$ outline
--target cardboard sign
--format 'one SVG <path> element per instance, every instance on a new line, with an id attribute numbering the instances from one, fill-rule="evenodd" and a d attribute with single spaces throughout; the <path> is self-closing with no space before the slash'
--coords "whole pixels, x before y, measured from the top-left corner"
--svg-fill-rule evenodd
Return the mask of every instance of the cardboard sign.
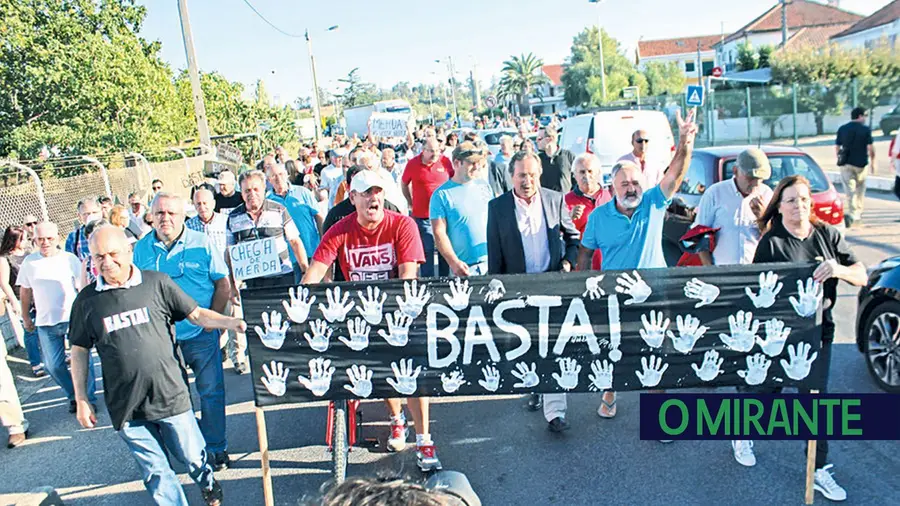
<path id="1" fill-rule="evenodd" d="M 804 288 L 815 267 L 811 264 L 772 264 L 764 265 L 541 274 L 471 277 L 458 280 L 431 278 L 413 282 L 397 280 L 307 286 L 307 292 L 281 288 L 242 291 L 256 401 L 259 406 L 326 399 L 581 392 L 739 386 L 820 388 L 825 365 L 816 360 L 821 341 L 821 304 Z"/>
<path id="2" fill-rule="evenodd" d="M 281 262 L 274 237 L 260 239 L 241 243 L 229 247 L 229 252 L 233 275 L 236 279 L 243 280 L 281 274 Z"/>
<path id="3" fill-rule="evenodd" d="M 373 113 L 370 119 L 370 131 L 373 136 L 384 138 L 389 137 L 398 137 L 407 138 L 407 130 L 409 118 L 408 114 L 388 113 Z"/>
<path id="4" fill-rule="evenodd" d="M 219 159 L 223 161 L 238 165 L 242 164 L 242 155 L 241 150 L 236 147 L 226 143 L 219 143 L 216 147 L 216 154 Z"/>
<path id="5" fill-rule="evenodd" d="M 228 162 L 224 162 L 216 160 L 206 160 L 204 163 L 204 177 L 216 177 L 221 171 L 228 170 L 237 175 L 240 169 L 240 165 L 235 164 Z"/>

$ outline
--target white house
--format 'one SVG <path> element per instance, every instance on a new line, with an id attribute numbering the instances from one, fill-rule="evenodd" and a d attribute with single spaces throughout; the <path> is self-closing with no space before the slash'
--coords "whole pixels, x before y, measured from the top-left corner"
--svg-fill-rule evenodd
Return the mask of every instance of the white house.
<path id="1" fill-rule="evenodd" d="M 738 30 L 724 38 L 724 40 L 715 44 L 716 59 L 726 72 L 734 70 L 737 63 L 739 44 L 748 43 L 755 49 L 767 44 L 777 48 L 782 42 L 782 4 L 778 2 L 765 12 Z M 805 28 L 810 29 L 802 38 L 806 39 L 813 32 L 825 32 L 830 35 L 839 27 L 844 26 L 848 27 L 862 20 L 862 16 L 837 8 L 837 1 L 831 1 L 828 5 L 808 0 L 792 0 L 787 6 L 786 18 L 787 16 L 788 40 Z"/>
<path id="2" fill-rule="evenodd" d="M 898 49 L 898 35 L 900 35 L 900 0 L 894 0 L 879 10 L 832 37 L 831 41 L 848 48 L 869 48 L 882 43 L 887 44 L 893 49 Z"/>
<path id="3" fill-rule="evenodd" d="M 722 39 L 721 35 L 708 35 L 706 36 L 690 37 L 655 40 L 639 40 L 637 48 L 636 57 L 639 68 L 643 70 L 649 62 L 676 63 L 682 70 L 686 78 L 686 84 L 698 84 L 698 66 L 703 76 L 708 76 L 716 65 L 714 45 Z M 698 45 L 699 47 L 699 60 L 698 57 Z"/>
<path id="4" fill-rule="evenodd" d="M 536 94 L 529 97 L 529 103 L 532 109 L 533 114 L 542 115 L 546 115 L 563 112 L 567 111 L 564 95 L 564 87 L 561 79 L 563 72 L 562 65 L 556 64 L 554 65 L 543 65 L 541 71 L 548 78 L 548 82 L 541 86 L 541 97 Z"/>

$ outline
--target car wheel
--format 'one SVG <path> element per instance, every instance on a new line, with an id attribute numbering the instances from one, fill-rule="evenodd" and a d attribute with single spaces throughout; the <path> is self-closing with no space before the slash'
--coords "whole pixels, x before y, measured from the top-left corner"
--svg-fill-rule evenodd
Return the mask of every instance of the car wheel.
<path id="1" fill-rule="evenodd" d="M 863 350 L 868 370 L 881 390 L 892 393 L 900 393 L 900 302 L 893 300 L 888 300 L 880 304 L 871 311 L 864 328 Z"/>

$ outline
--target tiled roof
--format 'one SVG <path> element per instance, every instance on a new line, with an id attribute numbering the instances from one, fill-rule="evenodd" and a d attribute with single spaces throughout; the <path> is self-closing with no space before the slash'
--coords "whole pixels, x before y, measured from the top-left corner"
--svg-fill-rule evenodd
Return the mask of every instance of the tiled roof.
<path id="1" fill-rule="evenodd" d="M 714 44 L 721 40 L 721 35 L 708 35 L 706 36 L 690 37 L 656 40 L 640 40 L 638 43 L 638 53 L 641 58 L 675 54 L 691 53 L 697 51 L 697 43 L 699 42 L 701 46 L 701 51 L 707 51 L 712 50 Z"/>
<path id="2" fill-rule="evenodd" d="M 835 38 L 849 35 L 890 23 L 900 18 L 900 0 L 895 0 L 868 17 L 865 18 L 853 25 L 846 30 L 833 36 Z"/>
<path id="3" fill-rule="evenodd" d="M 841 32 L 853 25 L 850 23 L 842 23 L 840 24 L 812 27 L 804 27 L 797 31 L 788 39 L 787 46 L 788 50 L 804 47 L 823 47 L 829 44 L 829 39 L 836 34 Z"/>
<path id="4" fill-rule="evenodd" d="M 839 8 L 808 0 L 792 0 L 787 6 L 787 24 L 789 28 L 797 28 L 813 26 L 832 25 L 842 23 L 854 23 L 864 19 L 860 15 L 843 10 Z M 781 30 L 781 3 L 776 3 L 773 7 L 740 29 L 725 38 L 725 43 L 741 38 L 750 33 L 773 31 Z"/>
<path id="5" fill-rule="evenodd" d="M 553 65 L 543 65 L 542 70 L 552 82 L 553 86 L 561 86 L 562 84 L 561 78 L 563 73 L 562 65 L 558 64 Z"/>

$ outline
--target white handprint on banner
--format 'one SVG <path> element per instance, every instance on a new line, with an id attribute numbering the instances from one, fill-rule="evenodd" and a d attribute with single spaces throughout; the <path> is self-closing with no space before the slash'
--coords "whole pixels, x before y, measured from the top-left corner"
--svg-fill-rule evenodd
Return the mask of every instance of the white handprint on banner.
<path id="1" fill-rule="evenodd" d="M 417 378 L 421 371 L 421 365 L 413 369 L 413 360 L 409 359 L 405 360 L 401 359 L 398 366 L 397 362 L 392 362 L 391 367 L 394 373 L 395 378 L 387 378 L 386 381 L 391 386 L 399 393 L 403 395 L 411 395 L 415 393 L 417 386 Z"/>
<path id="2" fill-rule="evenodd" d="M 776 297 L 783 287 L 783 283 L 778 282 L 778 275 L 771 271 L 759 274 L 759 291 L 758 295 L 753 293 L 750 287 L 745 287 L 745 293 L 751 300 L 757 309 L 761 309 L 770 308 L 776 302 Z"/>
<path id="3" fill-rule="evenodd" d="M 596 276 L 590 277 L 585 280 L 586 291 L 581 296 L 584 297 L 589 296 L 591 300 L 599 299 L 606 295 L 606 292 L 602 289 L 601 285 L 604 275 L 600 275 Z"/>
<path id="4" fill-rule="evenodd" d="M 392 314 L 387 315 L 388 332 L 386 334 L 383 329 L 378 331 L 378 334 L 388 342 L 391 346 L 402 347 L 408 343 L 408 337 L 409 327 L 413 320 L 411 317 L 399 311 L 396 311 Z"/>
<path id="5" fill-rule="evenodd" d="M 379 288 L 367 286 L 367 297 L 360 291 L 357 292 L 360 300 L 360 306 L 355 307 L 361 316 L 371 325 L 379 325 L 383 317 L 383 305 L 387 297 L 386 293 L 381 292 Z"/>
<path id="6" fill-rule="evenodd" d="M 687 298 L 698 300 L 694 307 L 699 308 L 714 303 L 717 298 L 720 294 L 720 289 L 714 285 L 706 283 L 696 278 L 693 278 L 687 282 L 684 288 L 684 293 Z"/>
<path id="7" fill-rule="evenodd" d="M 635 269 L 630 276 L 627 272 L 621 274 L 617 279 L 617 284 L 616 291 L 623 294 L 630 295 L 631 299 L 625 301 L 624 304 L 629 305 L 643 303 L 649 298 L 652 293 L 650 286 L 643 280 L 639 273 Z"/>
<path id="8" fill-rule="evenodd" d="M 612 389 L 614 368 L 613 364 L 605 360 L 601 363 L 600 359 L 592 362 L 591 367 L 592 373 L 588 375 L 589 380 L 591 381 L 590 390 L 595 391 L 603 391 Z"/>
<path id="9" fill-rule="evenodd" d="M 809 353 L 811 350 L 811 345 L 801 341 L 797 346 L 796 351 L 793 345 L 788 346 L 788 350 L 790 361 L 781 359 L 780 363 L 786 374 L 791 380 L 801 381 L 809 375 L 812 364 L 818 356 L 818 352 L 814 352 L 810 358 Z"/>
<path id="10" fill-rule="evenodd" d="M 744 379 L 747 384 L 753 386 L 761 384 L 766 380 L 767 372 L 772 362 L 762 353 L 758 353 L 751 356 L 746 356 L 747 370 L 738 370 L 737 374 Z"/>
<path id="11" fill-rule="evenodd" d="M 815 315 L 819 305 L 822 301 L 823 297 L 823 292 L 820 284 L 810 277 L 807 280 L 805 287 L 800 280 L 797 281 L 798 291 L 798 297 L 790 296 L 789 300 L 798 315 L 805 318 L 810 317 Z"/>
<path id="12" fill-rule="evenodd" d="M 697 341 L 704 335 L 708 328 L 700 325 L 700 320 L 690 315 L 682 316 L 678 315 L 676 319 L 676 326 L 679 334 L 676 337 L 672 331 L 668 331 L 668 336 L 672 339 L 674 348 L 681 353 L 688 354 L 692 351 Z"/>
<path id="13" fill-rule="evenodd" d="M 270 367 L 265 364 L 261 366 L 265 375 L 261 377 L 261 381 L 269 393 L 278 397 L 283 396 L 286 392 L 286 383 L 291 369 L 284 367 L 282 362 L 277 362 L 273 360 Z"/>
<path id="14" fill-rule="evenodd" d="M 309 366 L 310 374 L 309 378 L 299 375 L 297 380 L 314 395 L 318 397 L 324 396 L 330 388 L 332 378 L 335 368 L 331 366 L 331 360 L 320 358 L 314 358 L 309 361 Z"/>
<path id="15" fill-rule="evenodd" d="M 456 311 L 461 311 L 465 309 L 469 306 L 470 296 L 473 291 L 469 286 L 468 280 L 458 278 L 455 280 L 451 280 L 449 284 L 450 290 L 450 294 L 444 294 L 443 296 L 450 307 Z"/>
<path id="16" fill-rule="evenodd" d="M 565 390 L 571 390 L 577 387 L 578 380 L 578 376 L 582 368 L 573 358 L 558 358 L 557 361 L 560 368 L 560 373 L 552 372 L 552 377 L 556 380 L 559 386 Z"/>
<path id="17" fill-rule="evenodd" d="M 790 327 L 785 328 L 784 323 L 776 317 L 765 322 L 764 326 L 766 335 L 765 341 L 761 337 L 756 337 L 756 341 L 767 356 L 774 357 L 781 354 L 785 345 L 787 339 L 791 331 Z"/>
<path id="18" fill-rule="evenodd" d="M 340 286 L 325 290 L 328 304 L 327 306 L 320 303 L 318 306 L 324 317 L 329 323 L 340 322 L 344 321 L 348 313 L 352 310 L 355 305 L 353 301 L 348 301 L 349 297 L 349 293 L 343 293 L 343 298 Z"/>
<path id="19" fill-rule="evenodd" d="M 640 335 L 646 344 L 652 348 L 658 348 L 662 346 L 665 338 L 665 333 L 670 323 L 670 319 L 666 318 L 664 320 L 664 315 L 662 311 L 651 311 L 649 321 L 646 314 L 642 315 L 641 318 L 644 328 L 640 330 Z"/>
<path id="20" fill-rule="evenodd" d="M 750 312 L 745 312 L 741 310 L 735 315 L 730 315 L 728 319 L 731 334 L 729 335 L 720 332 L 719 337 L 722 342 L 728 346 L 731 350 L 744 353 L 749 352 L 755 344 L 760 324 L 758 320 L 753 320 L 753 314 Z"/>
<path id="21" fill-rule="evenodd" d="M 373 390 L 372 380 L 373 372 L 369 370 L 363 365 L 353 365 L 345 370 L 351 383 L 342 387 L 358 397 L 363 398 L 368 398 L 371 394 Z"/>
<path id="22" fill-rule="evenodd" d="M 705 382 L 713 381 L 719 374 L 725 373 L 721 368 L 724 361 L 716 350 L 709 350 L 704 355 L 704 357 L 699 368 L 696 363 L 691 365 L 698 378 Z"/>
<path id="23" fill-rule="evenodd" d="M 465 383 L 463 374 L 459 371 L 452 371 L 449 376 L 443 373 L 442 372 L 441 379 L 443 390 L 448 393 L 454 393 Z"/>
<path id="24" fill-rule="evenodd" d="M 282 300 L 282 304 L 289 319 L 295 323 L 301 324 L 307 321 L 310 309 L 316 300 L 315 296 L 309 297 L 310 292 L 307 288 L 299 287 L 295 290 L 293 287 L 289 289 L 290 302 Z"/>
<path id="25" fill-rule="evenodd" d="M 370 328 L 363 318 L 357 317 L 356 318 L 348 320 L 347 324 L 349 339 L 339 335 L 338 339 L 342 342 L 349 348 L 354 351 L 361 351 L 368 347 L 369 341 L 369 336 Z"/>
<path id="26" fill-rule="evenodd" d="M 636 374 L 643 386 L 649 388 L 657 386 L 661 380 L 663 374 L 668 368 L 669 364 L 664 364 L 661 357 L 655 357 L 654 355 L 650 355 L 649 360 L 645 357 L 641 357 L 642 371 L 636 371 Z"/>
<path id="27" fill-rule="evenodd" d="M 320 353 L 327 351 L 330 343 L 330 338 L 333 332 L 332 328 L 329 328 L 326 322 L 322 320 L 315 320 L 309 324 L 309 328 L 313 335 L 305 332 L 304 337 L 307 341 L 311 349 Z"/>
<path id="28" fill-rule="evenodd" d="M 499 371 L 491 365 L 488 365 L 482 368 L 483 379 L 477 382 L 486 390 L 491 392 L 495 392 L 499 389 L 500 377 Z"/>
<path id="29" fill-rule="evenodd" d="M 289 325 L 286 321 L 282 323 L 282 315 L 276 311 L 271 311 L 271 316 L 264 312 L 261 316 L 263 323 L 264 329 L 257 326 L 253 328 L 264 346 L 271 349 L 278 350 L 282 347 Z"/>
<path id="30" fill-rule="evenodd" d="M 421 313 L 427 303 L 431 298 L 431 294 L 427 292 L 427 285 L 423 283 L 420 290 L 415 279 L 411 282 L 404 282 L 404 289 L 405 299 L 398 296 L 395 297 L 401 312 L 413 319 L 417 318 Z"/>
<path id="31" fill-rule="evenodd" d="M 492 279 L 487 286 L 487 291 L 484 296 L 484 301 L 487 303 L 494 303 L 502 299 L 506 292 L 505 288 L 501 280 L 496 279 Z"/>
<path id="32" fill-rule="evenodd" d="M 538 385 L 540 381 L 536 373 L 536 367 L 535 363 L 531 363 L 530 368 L 525 362 L 520 362 L 516 364 L 516 370 L 511 371 L 511 374 L 520 380 L 520 382 L 513 385 L 514 388 L 532 388 Z"/>

